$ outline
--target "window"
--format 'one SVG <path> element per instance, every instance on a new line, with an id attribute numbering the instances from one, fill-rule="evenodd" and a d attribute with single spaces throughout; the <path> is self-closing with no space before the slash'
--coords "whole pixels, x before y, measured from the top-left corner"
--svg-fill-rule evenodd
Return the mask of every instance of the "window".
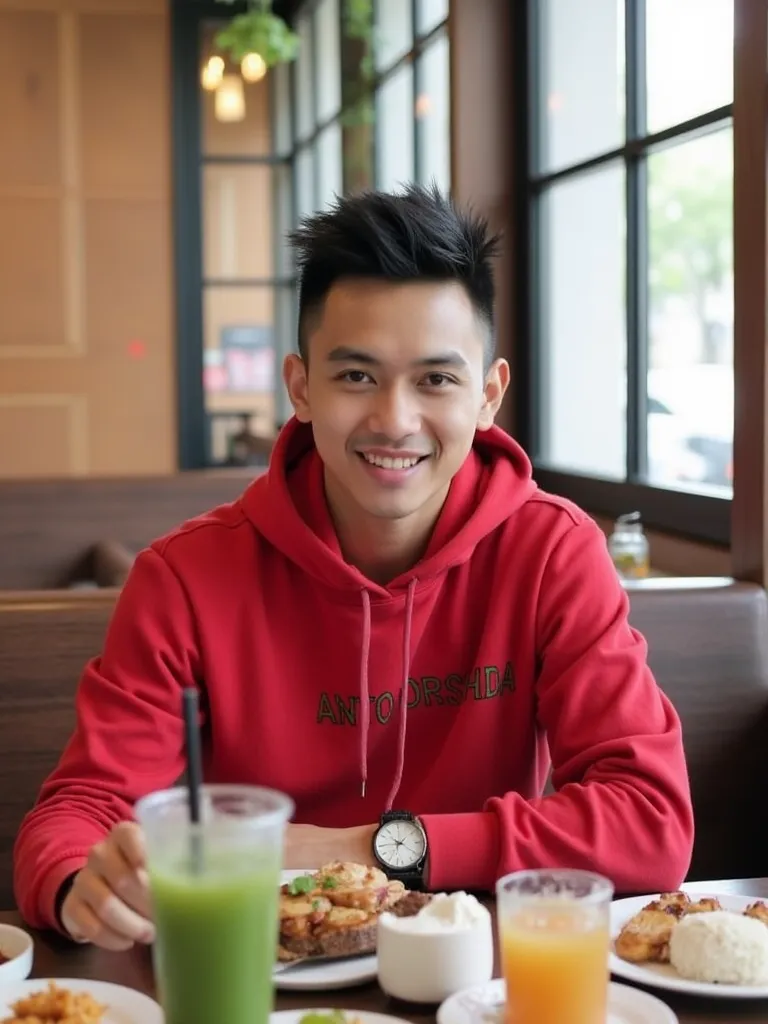
<path id="1" fill-rule="evenodd" d="M 585 6 L 568 0 L 528 0 L 532 43 L 529 73 L 528 187 L 531 258 L 528 320 L 531 343 L 528 443 L 541 485 L 570 497 L 592 512 L 613 515 L 639 508 L 648 524 L 722 542 L 728 542 L 733 430 L 733 161 L 732 149 L 733 0 L 597 0 Z"/>
<path id="2" fill-rule="evenodd" d="M 305 217 L 330 206 L 338 196 L 373 187 L 394 188 L 414 179 L 450 187 L 448 0 L 315 0 L 287 5 L 300 44 L 296 61 L 272 68 L 257 82 L 248 81 L 228 56 L 217 53 L 215 37 L 222 22 L 246 9 L 245 0 L 234 0 L 229 12 L 217 0 L 175 0 L 171 3 L 174 70 L 174 173 L 179 395 L 179 463 L 182 470 L 226 463 L 246 423 L 251 433 L 270 435 L 292 413 L 280 374 L 281 362 L 296 343 L 296 267 L 286 235 Z M 223 77 L 205 72 L 224 62 Z"/>
<path id="3" fill-rule="evenodd" d="M 293 71 L 295 114 L 294 163 L 298 218 L 327 205 L 336 196 L 374 187 L 392 191 L 411 181 L 437 184 L 445 191 L 450 190 L 450 94 L 449 85 L 448 0 L 387 0 L 386 4 L 365 0 L 311 0 L 301 5 L 294 23 L 302 44 Z M 306 187 L 310 176 L 315 185 Z"/>
<path id="4" fill-rule="evenodd" d="M 375 5 L 375 65 L 378 77 L 375 101 L 376 142 L 375 186 L 385 190 L 395 190 L 411 180 L 426 184 L 436 183 L 444 192 L 450 191 L 450 125 L 449 46 L 447 28 L 448 0 L 389 0 Z"/>

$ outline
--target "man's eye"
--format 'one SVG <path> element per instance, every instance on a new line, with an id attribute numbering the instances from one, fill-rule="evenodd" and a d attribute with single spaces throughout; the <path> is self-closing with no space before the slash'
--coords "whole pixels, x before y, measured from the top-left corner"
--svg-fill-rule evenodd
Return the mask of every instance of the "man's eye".
<path id="1" fill-rule="evenodd" d="M 370 380 L 368 374 L 360 370 L 350 370 L 341 374 L 339 379 L 352 383 L 364 383 Z"/>
<path id="2" fill-rule="evenodd" d="M 431 387 L 440 388 L 452 383 L 452 378 L 443 373 L 436 372 L 430 374 L 425 378 L 427 385 Z"/>

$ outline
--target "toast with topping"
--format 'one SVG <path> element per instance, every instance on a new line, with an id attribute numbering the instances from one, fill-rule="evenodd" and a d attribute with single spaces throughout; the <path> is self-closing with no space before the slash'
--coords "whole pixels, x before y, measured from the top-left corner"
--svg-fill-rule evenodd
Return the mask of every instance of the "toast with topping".
<path id="1" fill-rule="evenodd" d="M 400 912 L 399 916 L 412 916 L 432 898 L 425 894 L 410 892 L 401 882 L 390 881 L 380 869 L 354 863 L 337 861 L 325 865 L 315 872 L 297 877 L 280 888 L 278 960 L 285 962 L 317 956 L 347 956 L 375 952 L 379 915 L 385 911 Z"/>

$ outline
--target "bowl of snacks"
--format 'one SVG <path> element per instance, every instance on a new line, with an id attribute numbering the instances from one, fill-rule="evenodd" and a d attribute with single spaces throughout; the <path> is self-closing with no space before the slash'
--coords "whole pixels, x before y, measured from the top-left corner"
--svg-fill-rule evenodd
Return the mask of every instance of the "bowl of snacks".
<path id="1" fill-rule="evenodd" d="M 7 983 L 26 979 L 30 974 L 33 962 L 33 942 L 31 936 L 21 929 L 10 925 L 0 924 L 0 986 Z"/>

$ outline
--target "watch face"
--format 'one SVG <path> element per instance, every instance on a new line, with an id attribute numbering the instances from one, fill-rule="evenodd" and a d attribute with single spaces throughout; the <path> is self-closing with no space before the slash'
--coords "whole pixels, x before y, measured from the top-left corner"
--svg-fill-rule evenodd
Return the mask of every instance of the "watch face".
<path id="1" fill-rule="evenodd" d="M 405 870 L 415 867 L 424 857 L 426 850 L 426 839 L 423 830 L 419 824 L 410 820 L 397 820 L 387 822 L 379 829 L 375 839 L 375 851 L 383 863 L 390 869 Z"/>

